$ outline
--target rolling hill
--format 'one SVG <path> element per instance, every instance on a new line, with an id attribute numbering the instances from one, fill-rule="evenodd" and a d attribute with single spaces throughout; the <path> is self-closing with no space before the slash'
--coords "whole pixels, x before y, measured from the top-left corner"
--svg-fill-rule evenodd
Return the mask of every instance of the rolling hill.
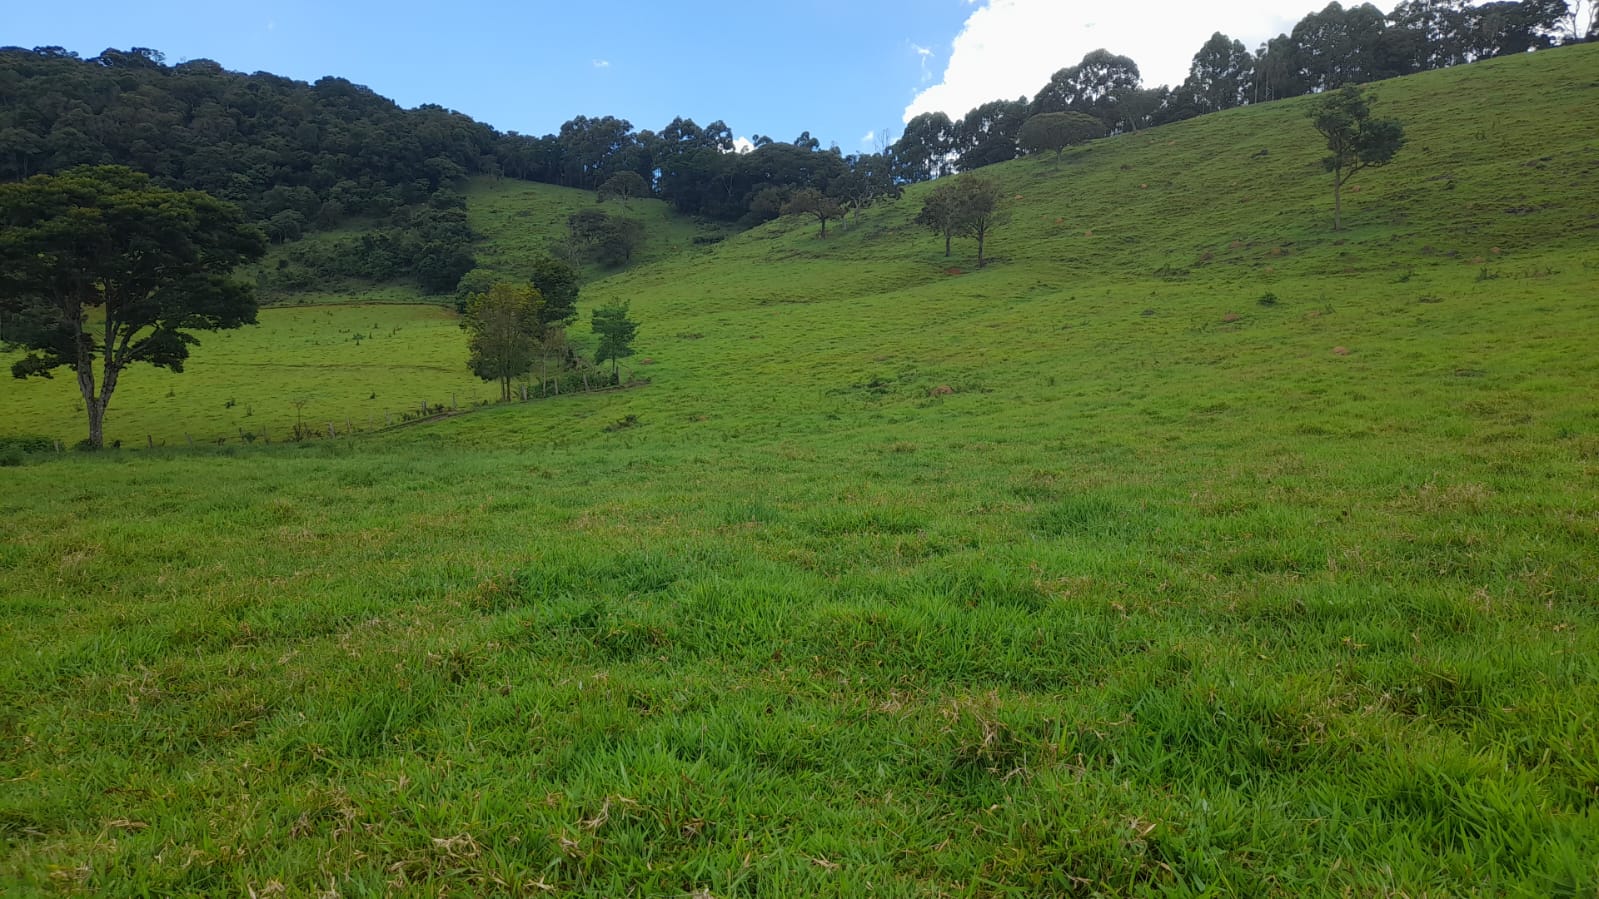
<path id="1" fill-rule="evenodd" d="M 1066 155 L 986 167 L 1009 201 L 986 268 L 913 223 L 926 185 L 817 239 L 815 225 L 789 218 L 695 250 L 688 225 L 661 220 L 674 252 L 585 288 L 584 306 L 624 298 L 641 324 L 634 389 L 513 404 L 356 439 L 48 457 L 4 470 L 0 507 L 0 891 L 107 895 L 412 891 L 523 895 L 1591 895 L 1599 880 L 1599 202 L 1599 45 L 1494 60 L 1375 85 L 1378 113 L 1405 121 L 1410 144 L 1392 165 L 1360 175 L 1338 234 L 1305 99 L 1253 106 L 1095 143 Z M 554 219 L 480 185 L 468 202 L 493 264 L 512 270 Z M 68 408 L 35 413 L 38 384 L 9 385 L 0 406 L 22 434 L 75 425 Z M 110 417 L 155 422 L 167 381 L 139 371 Z M 171 390 L 204 389 L 244 333 L 209 338 Z M 374 363 L 450 353 L 449 327 L 420 346 L 366 339 Z"/>

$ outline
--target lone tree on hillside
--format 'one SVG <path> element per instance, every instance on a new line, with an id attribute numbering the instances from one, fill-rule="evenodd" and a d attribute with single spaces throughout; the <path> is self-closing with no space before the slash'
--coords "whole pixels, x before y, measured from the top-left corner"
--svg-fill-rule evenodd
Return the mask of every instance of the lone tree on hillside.
<path id="1" fill-rule="evenodd" d="M 825 239 L 827 221 L 843 218 L 845 211 L 838 201 L 813 188 L 805 188 L 795 192 L 781 210 L 784 215 L 810 215 L 820 222 L 821 230 L 820 237 Z"/>
<path id="2" fill-rule="evenodd" d="M 1334 190 L 1335 208 L 1334 231 L 1341 231 L 1341 189 L 1354 175 L 1366 168 L 1383 166 L 1390 162 L 1405 143 L 1404 128 L 1398 120 L 1371 119 L 1368 99 L 1357 85 L 1347 85 L 1341 89 L 1327 93 L 1314 102 L 1307 114 L 1316 129 L 1326 139 L 1329 155 L 1323 159 L 1325 167 L 1335 177 Z"/>
<path id="3" fill-rule="evenodd" d="M 954 183 L 947 180 L 936 185 L 926 196 L 921 210 L 914 221 L 945 237 L 945 258 L 952 256 L 952 238 L 960 230 L 961 224 L 959 201 Z"/>
<path id="4" fill-rule="evenodd" d="M 979 269 L 986 266 L 985 247 L 987 237 L 992 229 L 1003 222 L 1004 215 L 999 208 L 1000 193 L 998 185 L 989 179 L 969 175 L 956 181 L 957 207 L 959 211 L 959 226 L 962 233 L 977 240 Z"/>
<path id="5" fill-rule="evenodd" d="M 1104 136 L 1104 125 L 1099 119 L 1082 113 L 1070 112 L 1040 113 L 1031 117 L 1022 125 L 1017 135 L 1018 145 L 1027 152 L 1035 153 L 1053 149 L 1057 167 L 1064 148 Z"/>
<path id="6" fill-rule="evenodd" d="M 628 317 L 628 304 L 624 302 L 614 302 L 594 310 L 591 315 L 592 331 L 601 338 L 594 358 L 597 365 L 609 360 L 612 364 L 611 382 L 619 385 L 619 360 L 634 355 L 632 342 L 636 335 L 637 324 Z"/>
<path id="7" fill-rule="evenodd" d="M 463 325 L 469 332 L 469 368 L 483 380 L 500 382 L 502 402 L 511 400 L 511 380 L 530 371 L 541 338 L 540 311 L 544 300 L 532 285 L 503 283 L 493 284 L 486 292 L 470 296 Z"/>
<path id="8" fill-rule="evenodd" d="M 51 377 L 54 369 L 64 366 L 74 370 L 88 419 L 88 444 L 102 448 L 105 411 L 125 368 L 141 362 L 181 372 L 191 346 L 199 344 L 192 331 L 234 329 L 256 321 L 257 304 L 251 287 L 228 279 L 235 266 L 260 259 L 268 242 L 260 231 L 245 224 L 238 208 L 198 191 L 174 191 L 151 186 L 149 177 L 120 166 L 74 168 L 58 175 L 39 175 L 19 183 L 0 185 L 0 307 L 9 322 L 4 346 L 29 351 L 11 367 L 14 377 Z"/>
<path id="9" fill-rule="evenodd" d="M 646 196 L 649 192 L 649 186 L 643 177 L 636 172 L 626 171 L 612 176 L 599 186 L 596 193 L 596 202 L 603 202 L 611 198 L 620 199 L 626 205 L 628 201 L 636 197 Z"/>

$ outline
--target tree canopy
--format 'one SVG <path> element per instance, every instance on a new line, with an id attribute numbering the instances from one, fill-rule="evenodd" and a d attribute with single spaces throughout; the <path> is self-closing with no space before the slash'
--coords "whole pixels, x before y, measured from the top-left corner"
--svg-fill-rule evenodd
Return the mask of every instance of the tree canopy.
<path id="1" fill-rule="evenodd" d="M 51 376 L 56 367 L 73 369 L 87 411 L 89 445 L 102 447 L 104 414 L 125 368 L 142 362 L 181 373 L 197 331 L 232 329 L 255 322 L 257 306 L 252 289 L 227 277 L 235 267 L 263 256 L 267 238 L 257 229 L 245 224 L 239 208 L 197 191 L 174 191 L 153 186 L 150 177 L 118 166 L 75 168 L 58 175 L 38 175 L 19 183 L 0 185 L 0 307 L 8 321 L 6 344 L 28 351 L 12 368 L 14 377 Z"/>
<path id="2" fill-rule="evenodd" d="M 1065 112 L 1039 114 L 1028 119 L 1018 132 L 1017 141 L 1020 147 L 1029 152 L 1054 151 L 1057 165 L 1064 148 L 1103 136 L 1104 128 L 1100 120 L 1082 113 Z"/>
<path id="3" fill-rule="evenodd" d="M 468 331 L 469 366 L 475 375 L 487 381 L 497 381 L 501 388 L 501 400 L 511 400 L 511 381 L 530 372 L 541 337 L 540 310 L 543 303 L 541 295 L 532 285 L 500 282 L 492 285 L 485 292 L 468 297 L 463 325 Z"/>
<path id="4" fill-rule="evenodd" d="M 1393 159 L 1405 142 L 1403 125 L 1396 120 L 1372 119 L 1368 99 L 1360 88 L 1349 84 L 1342 89 L 1324 95 L 1307 111 L 1314 127 L 1325 138 L 1329 155 L 1323 159 L 1326 170 L 1334 175 L 1335 216 L 1334 231 L 1341 230 L 1341 188 L 1356 174 L 1366 168 L 1385 165 Z"/>
<path id="5" fill-rule="evenodd" d="M 614 385 L 619 383 L 619 361 L 635 354 L 632 344 L 637 332 L 637 324 L 629 318 L 629 305 L 625 302 L 614 302 L 593 310 L 591 314 L 591 330 L 600 337 L 594 363 L 601 364 L 609 360 L 612 366 L 611 381 Z"/>

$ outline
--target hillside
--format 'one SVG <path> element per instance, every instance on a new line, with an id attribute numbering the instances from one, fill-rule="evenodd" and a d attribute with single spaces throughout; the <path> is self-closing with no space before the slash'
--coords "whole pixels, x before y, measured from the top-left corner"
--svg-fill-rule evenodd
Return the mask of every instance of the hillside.
<path id="1" fill-rule="evenodd" d="M 817 240 L 815 224 L 790 218 L 590 284 L 583 304 L 628 299 L 640 324 L 637 389 L 503 406 L 375 436 L 266 447 L 72 454 L 5 469 L 0 521 L 0 892 L 95 895 L 442 892 L 515 895 L 1592 895 L 1599 882 L 1599 290 L 1599 45 L 1494 60 L 1377 85 L 1379 114 L 1404 120 L 1411 144 L 1393 165 L 1358 176 L 1338 235 L 1304 99 L 1244 108 L 1036 158 L 985 168 L 1012 199 L 988 268 L 912 223 L 927 185 Z M 110 416 L 154 421 L 166 381 L 138 372 Z M 172 390 L 201 390 L 240 333 L 209 338 Z M 478 187 L 467 214 L 503 236 L 523 229 Z M 422 345 L 361 341 L 377 361 L 445 350 L 445 327 Z M 0 394 L 0 435 L 29 408 L 31 383 Z M 501 235 L 491 250 L 509 269 L 526 248 Z"/>

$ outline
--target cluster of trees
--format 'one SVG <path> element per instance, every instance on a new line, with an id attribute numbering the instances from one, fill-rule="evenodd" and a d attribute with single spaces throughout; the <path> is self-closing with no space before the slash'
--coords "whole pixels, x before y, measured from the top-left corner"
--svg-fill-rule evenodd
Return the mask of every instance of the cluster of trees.
<path id="1" fill-rule="evenodd" d="M 539 366 L 540 394 L 553 382 L 555 394 L 560 392 L 560 372 L 579 363 L 568 342 L 564 327 L 572 316 L 561 318 L 552 313 L 543 292 L 532 282 L 499 282 L 465 298 L 462 326 L 468 333 L 469 368 L 480 378 L 500 384 L 502 402 L 513 399 L 513 382 L 531 374 L 536 362 Z M 620 384 L 620 360 L 635 354 L 632 345 L 638 326 L 629 316 L 627 303 L 612 303 L 591 311 L 591 328 L 599 338 L 594 365 L 610 362 L 609 384 Z M 549 376 L 552 359 L 556 374 L 553 381 Z"/>
<path id="2" fill-rule="evenodd" d="M 1009 160 L 1030 149 L 1020 138 L 1027 121 L 1041 114 L 1070 112 L 1096 119 L 1106 133 L 1124 133 L 1247 104 L 1332 90 L 1346 84 L 1367 82 L 1599 37 L 1599 3 L 1583 0 L 1504 0 L 1474 5 L 1466 0 L 1404 0 L 1388 15 L 1368 2 L 1346 8 L 1336 1 L 1301 20 L 1289 33 L 1274 38 L 1252 52 L 1240 42 L 1218 32 L 1193 57 L 1188 77 L 1179 86 L 1146 87 L 1134 60 L 1100 49 L 1057 73 L 1031 98 L 990 101 L 956 120 L 941 112 L 925 113 L 911 120 L 889 153 L 904 180 L 925 180 Z"/>
<path id="3" fill-rule="evenodd" d="M 966 175 L 940 184 L 927 194 L 916 221 L 944 237 L 946 258 L 952 254 L 952 242 L 955 235 L 976 239 L 979 268 L 986 266 L 985 246 L 987 238 L 992 229 L 1003 222 L 1004 214 L 1000 208 L 1000 193 L 998 185 L 991 180 L 975 175 Z"/>

